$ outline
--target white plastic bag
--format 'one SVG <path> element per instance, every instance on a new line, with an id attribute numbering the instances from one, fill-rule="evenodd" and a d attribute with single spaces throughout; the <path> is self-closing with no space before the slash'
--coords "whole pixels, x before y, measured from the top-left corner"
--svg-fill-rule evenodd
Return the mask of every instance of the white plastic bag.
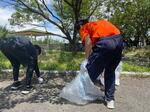
<path id="1" fill-rule="evenodd" d="M 85 60 L 81 62 L 80 69 L 81 72 L 85 72 L 87 70 L 86 67 L 88 60 L 86 58 Z"/>
<path id="2" fill-rule="evenodd" d="M 94 85 L 89 76 L 87 70 L 86 70 L 81 67 L 82 68 L 79 73 L 75 79 L 70 82 L 72 83 L 70 83 L 64 87 L 60 94 L 60 98 L 61 97 L 69 101 L 77 104 L 81 104 L 83 105 L 95 100 L 99 98 L 102 98 L 104 95 L 102 91 L 98 87 Z M 82 62 L 81 66 L 83 64 Z"/>
<path id="3" fill-rule="evenodd" d="M 122 62 L 121 60 L 115 71 L 115 85 L 119 86 L 120 84 L 120 77 L 122 70 Z M 102 84 L 103 86 L 104 84 L 104 73 L 101 73 L 103 74 L 99 76 L 98 79 L 99 81 L 99 78 Z"/>

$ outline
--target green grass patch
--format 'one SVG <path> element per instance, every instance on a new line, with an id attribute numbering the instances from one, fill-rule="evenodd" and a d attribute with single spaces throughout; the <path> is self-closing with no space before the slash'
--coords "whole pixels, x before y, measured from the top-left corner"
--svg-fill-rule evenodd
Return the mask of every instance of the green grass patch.
<path id="1" fill-rule="evenodd" d="M 130 62 L 131 63 L 127 62 L 124 62 L 123 65 L 123 71 L 128 71 L 141 72 L 150 72 L 150 66 L 142 66 L 133 64 Z"/>
<path id="2" fill-rule="evenodd" d="M 127 50 L 124 50 L 124 53 L 125 57 L 133 57 L 142 58 L 146 58 L 150 57 L 150 47 L 145 47 L 147 48 L 143 48 L 135 49 L 131 48 Z"/>
<path id="3" fill-rule="evenodd" d="M 82 61 L 83 61 L 85 56 L 84 52 L 79 52 L 76 54 L 74 54 L 70 52 L 62 51 L 53 50 L 46 52 L 39 56 L 39 68 L 43 70 L 60 70 L 58 71 L 66 70 L 78 70 L 80 69 L 80 65 Z M 135 63 L 131 60 L 132 61 L 124 61 L 123 64 L 123 71 L 127 71 L 142 72 L 150 72 L 150 64 L 140 65 L 142 64 Z M 12 68 L 12 67 L 8 59 L 1 53 L 0 54 L 0 69 L 8 69 Z M 149 54 L 148 50 L 144 50 L 146 51 L 144 55 L 145 58 Z M 135 52 L 131 51 L 129 51 L 133 54 Z M 127 56 L 128 55 L 131 53 L 127 52 Z M 140 52 L 141 55 L 141 52 L 145 52 L 143 51 L 139 51 Z M 139 53 L 137 53 L 135 54 L 138 55 Z M 138 50 L 135 51 L 139 52 L 138 51 Z"/>
<path id="4" fill-rule="evenodd" d="M 48 70 L 79 70 L 81 61 L 85 60 L 84 59 L 84 54 L 83 52 L 79 52 L 76 54 L 70 53 L 72 52 L 60 51 L 50 51 L 44 55 L 41 55 L 39 59 L 39 65 L 41 69 Z"/>
<path id="5" fill-rule="evenodd" d="M 0 52 L 0 70 L 3 69 L 7 69 L 11 68 L 11 64 L 7 58 Z"/>

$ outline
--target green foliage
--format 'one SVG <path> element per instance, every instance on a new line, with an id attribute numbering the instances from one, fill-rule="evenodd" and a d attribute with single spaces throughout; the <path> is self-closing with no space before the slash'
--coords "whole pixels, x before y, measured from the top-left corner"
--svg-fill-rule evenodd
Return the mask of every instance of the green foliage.
<path id="1" fill-rule="evenodd" d="M 84 19 L 90 16 L 91 12 L 94 10 L 95 11 L 92 13 L 97 14 L 95 13 L 94 12 L 97 12 L 99 10 L 98 7 L 102 6 L 103 0 L 66 0 L 69 2 L 67 3 L 66 4 L 65 0 L 60 1 L 56 0 L 53 1 L 55 1 L 53 6 L 57 14 L 65 24 L 65 26 L 69 28 L 71 32 L 72 31 L 73 31 L 74 26 L 73 25 L 75 22 L 76 21 L 80 19 Z M 69 3 L 70 5 L 67 4 Z M 100 11 L 99 13 L 101 13 Z"/>
<path id="2" fill-rule="evenodd" d="M 45 55 L 40 56 L 40 67 L 41 69 L 52 70 L 79 70 L 80 64 L 84 58 L 84 54 L 83 52 L 79 52 L 75 55 L 70 52 L 60 51 L 50 51 Z M 150 65 L 147 64 L 143 65 L 138 63 L 134 63 L 132 60 L 127 62 L 125 61 L 123 64 L 123 70 L 126 71 L 133 71 L 146 72 L 150 72 Z M 146 49 L 144 51 L 143 49 L 143 52 L 146 51 L 145 55 L 143 55 L 143 58 L 148 57 L 147 54 L 150 53 L 150 51 Z M 136 52 L 136 56 L 137 55 L 139 54 L 143 54 L 142 51 L 142 50 L 137 49 L 139 50 L 135 50 L 138 51 L 140 51 L 141 51 L 142 52 Z M 129 51 L 131 52 L 125 52 L 128 54 L 132 54 L 132 52 L 135 52 L 135 51 Z M 133 56 L 130 58 L 134 58 L 135 56 L 135 55 L 131 55 Z M 128 55 L 124 55 L 127 57 L 128 57 Z"/>
<path id="3" fill-rule="evenodd" d="M 124 54 L 126 55 L 124 55 L 126 59 L 124 62 L 123 67 L 124 72 L 125 71 L 131 71 L 146 72 L 150 72 L 150 62 L 149 64 L 150 58 L 149 59 L 150 55 L 150 52 L 149 47 L 145 47 L 147 48 L 134 49 L 130 49 L 126 50 Z"/>
<path id="4" fill-rule="evenodd" d="M 80 63 L 84 58 L 83 59 L 84 55 L 82 52 L 79 52 L 75 55 L 70 52 L 60 51 L 49 51 L 46 55 L 42 56 L 40 56 L 39 60 L 39 64 L 41 69 L 52 70 L 79 70 L 80 64 Z"/>
<path id="5" fill-rule="evenodd" d="M 8 31 L 5 27 L 1 27 L 0 25 L 0 39 L 3 38 L 5 38 L 8 33 Z"/>
<path id="6" fill-rule="evenodd" d="M 66 70 L 78 70 L 80 69 L 80 65 L 83 60 L 84 60 L 85 54 L 83 52 L 79 52 L 76 54 L 71 53 L 73 52 L 57 51 L 51 51 L 53 50 L 49 51 L 45 54 L 40 55 L 39 58 L 39 68 L 42 70 L 57 70 L 61 71 Z M 142 61 L 142 64 L 137 60 L 138 58 L 135 60 L 123 61 L 123 71 L 127 71 L 144 72 L 150 72 L 150 64 L 146 63 L 144 65 Z M 8 69 L 12 68 L 11 64 L 10 63 L 6 57 L 1 53 L 0 54 L 0 69 Z M 129 52 L 124 56 L 128 57 L 130 56 L 132 57 L 130 58 L 135 58 L 135 55 L 141 54 L 141 52 L 137 52 L 136 54 L 131 56 L 131 55 L 128 55 L 133 52 L 134 51 L 130 51 L 130 53 Z M 147 50 L 147 54 L 146 52 L 145 55 L 143 55 L 144 58 L 148 56 L 146 55 L 150 53 L 150 51 Z M 138 63 L 135 62 L 138 61 Z"/>
<path id="7" fill-rule="evenodd" d="M 79 40 L 79 36 L 76 34 L 78 33 L 76 28 L 75 27 L 76 22 L 80 19 L 86 18 L 90 16 L 94 13 L 94 14 L 98 14 L 94 11 L 97 10 L 97 7 L 101 6 L 104 0 L 53 0 L 52 6 L 51 4 L 47 4 L 51 1 L 47 0 L 10 0 L 10 4 L 12 3 L 16 10 L 16 12 L 12 14 L 11 18 L 9 20 L 11 25 L 18 25 L 22 26 L 25 24 L 32 24 L 32 22 L 37 22 L 41 24 L 38 26 L 45 26 L 45 29 L 48 25 L 46 24 L 52 24 L 57 27 L 56 28 L 60 29 L 65 36 L 63 36 L 59 34 L 54 34 L 57 36 L 67 39 L 70 44 L 70 48 L 74 51 L 76 50 L 76 42 L 77 44 Z M 99 11 L 98 15 L 100 13 Z"/>
<path id="8" fill-rule="evenodd" d="M 150 47 L 146 47 L 147 48 L 132 49 L 134 48 L 127 49 L 125 52 L 125 57 L 131 58 L 133 57 L 136 58 L 134 57 L 138 58 L 142 58 L 147 59 L 150 57 Z"/>
<path id="9" fill-rule="evenodd" d="M 109 19 L 119 27 L 125 38 L 135 38 L 135 40 L 140 41 L 141 41 L 143 45 L 145 45 L 145 41 L 149 38 L 148 33 L 148 32 L 150 28 L 150 9 L 150 1 L 148 0 L 122 0 L 118 0 L 112 1 L 108 0 L 107 5 L 106 5 L 108 9 L 107 8 L 107 12 L 111 12 L 112 15 L 111 16 Z"/>
<path id="10" fill-rule="evenodd" d="M 53 5 L 49 6 L 46 2 L 50 1 L 48 0 L 17 0 L 10 0 L 15 7 L 16 11 L 11 17 L 9 20 L 12 25 L 22 25 L 27 23 L 38 22 L 42 22 L 48 24 L 52 24 L 59 28 L 65 36 L 59 36 L 63 38 L 67 39 L 70 44 L 70 46 L 74 46 L 71 48 L 75 48 L 75 46 L 79 39 L 78 33 L 75 28 L 75 24 L 77 20 L 91 16 L 90 14 L 95 17 L 100 18 L 105 18 L 110 20 L 111 21 L 120 28 L 122 33 L 125 38 L 130 38 L 128 39 L 134 38 L 138 41 L 141 41 L 144 46 L 146 42 L 149 38 L 148 32 L 150 28 L 150 0 L 53 0 Z M 44 1 L 45 1 L 46 5 L 44 5 Z"/>
<path id="11" fill-rule="evenodd" d="M 13 25 L 18 25 L 23 26 L 24 24 L 31 23 L 35 21 L 39 22 L 44 20 L 43 19 L 40 15 L 38 15 L 30 12 L 30 11 L 26 9 L 17 9 L 17 12 L 12 14 L 10 19 L 9 20 L 10 24 Z"/>
<path id="12" fill-rule="evenodd" d="M 44 20 L 44 18 L 40 15 L 36 13 L 34 13 L 31 11 L 26 7 L 22 5 L 21 4 L 20 0 L 15 1 L 17 2 L 13 2 L 17 5 L 14 5 L 14 7 L 16 11 L 16 12 L 12 14 L 10 19 L 9 20 L 10 24 L 13 25 L 18 25 L 23 26 L 24 24 L 31 23 L 37 21 L 35 22 L 40 22 Z M 38 5 L 37 5 L 35 0 L 23 0 L 25 4 L 28 4 L 28 6 L 33 8 L 34 9 L 38 9 Z M 42 9 L 42 5 L 39 4 L 39 5 Z M 46 13 L 42 12 L 46 15 L 48 14 L 45 12 Z"/>
<path id="13" fill-rule="evenodd" d="M 0 70 L 5 69 L 10 69 L 11 68 L 11 64 L 7 58 L 0 52 Z"/>

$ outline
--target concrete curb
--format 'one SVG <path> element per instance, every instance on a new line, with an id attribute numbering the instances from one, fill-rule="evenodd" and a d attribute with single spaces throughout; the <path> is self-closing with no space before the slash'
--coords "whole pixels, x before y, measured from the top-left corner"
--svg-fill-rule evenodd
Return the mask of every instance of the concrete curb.
<path id="1" fill-rule="evenodd" d="M 126 71 L 120 73 L 126 76 L 140 76 L 138 75 L 146 76 L 150 76 L 150 72 L 124 72 Z"/>

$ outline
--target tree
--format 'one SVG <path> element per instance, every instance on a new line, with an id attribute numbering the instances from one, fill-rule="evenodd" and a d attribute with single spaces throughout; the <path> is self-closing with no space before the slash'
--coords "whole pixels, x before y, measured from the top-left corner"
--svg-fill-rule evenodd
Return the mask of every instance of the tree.
<path id="1" fill-rule="evenodd" d="M 124 36 L 124 38 L 127 38 L 129 40 L 134 39 L 134 41 L 133 41 L 135 46 L 138 46 L 140 41 L 144 47 L 146 44 L 146 42 L 149 38 L 148 31 L 149 33 L 150 25 L 150 1 L 148 0 L 117 0 L 113 1 L 111 0 L 107 0 L 106 4 L 107 8 L 107 13 L 110 12 L 111 12 L 111 16 L 109 16 L 109 19 L 118 26 L 121 30 Z"/>
<path id="2" fill-rule="evenodd" d="M 91 15 L 95 13 L 99 6 L 100 8 L 102 1 L 96 0 L 95 1 L 93 0 L 89 1 L 89 0 L 60 0 L 61 1 L 55 0 L 56 1 L 54 5 L 54 8 L 57 13 L 58 16 L 60 17 L 64 24 L 65 29 L 67 29 L 69 35 L 66 35 L 69 37 L 69 41 L 71 44 L 69 45 L 73 45 L 73 46 L 71 46 L 72 49 L 73 47 L 79 40 L 79 36 L 77 35 L 78 33 L 76 28 L 75 27 L 77 21 L 84 18 L 84 19 L 86 18 L 90 18 Z"/>
<path id="3" fill-rule="evenodd" d="M 76 44 L 78 41 L 78 33 L 75 27 L 77 21 L 82 18 L 89 18 L 97 9 L 101 4 L 103 0 L 54 0 L 53 3 L 54 3 L 51 7 L 49 3 L 48 5 L 48 0 L 10 0 L 8 3 L 14 6 L 16 10 L 16 12 L 11 16 L 10 23 L 13 25 L 22 25 L 26 23 L 31 23 L 34 21 L 50 23 L 54 25 L 59 29 L 60 29 L 64 36 L 57 34 L 52 34 L 68 40 L 70 44 L 70 48 L 74 51 L 76 50 Z M 7 2 L 3 0 L 1 0 L 4 2 Z"/>

